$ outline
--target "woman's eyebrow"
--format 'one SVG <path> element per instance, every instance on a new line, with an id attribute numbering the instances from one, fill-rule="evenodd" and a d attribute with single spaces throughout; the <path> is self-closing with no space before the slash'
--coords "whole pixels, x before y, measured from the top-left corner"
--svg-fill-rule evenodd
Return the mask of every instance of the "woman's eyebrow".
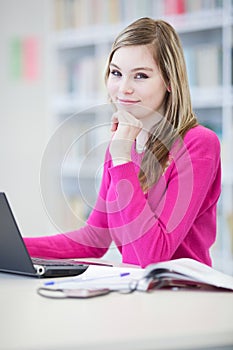
<path id="1" fill-rule="evenodd" d="M 142 71 L 140 70 L 148 71 L 152 72 L 153 70 L 153 68 L 149 67 L 138 67 L 131 69 L 131 72 Z M 119 70 L 121 70 L 116 64 L 112 63 L 110 63 L 110 66 L 112 66 Z"/>

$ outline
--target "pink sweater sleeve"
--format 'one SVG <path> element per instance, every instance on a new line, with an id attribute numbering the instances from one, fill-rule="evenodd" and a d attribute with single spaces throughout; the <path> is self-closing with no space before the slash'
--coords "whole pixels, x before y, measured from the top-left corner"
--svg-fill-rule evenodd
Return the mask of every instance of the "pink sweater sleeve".
<path id="1" fill-rule="evenodd" d="M 70 238 L 64 234 L 58 234 L 56 235 L 48 236 L 31 238 L 25 237 L 24 240 L 25 243 L 29 252 L 30 256 L 34 257 L 47 258 L 53 258 L 57 259 L 66 258 L 81 258 L 94 257 L 98 258 L 104 255 L 107 249 L 108 248 L 98 248 L 93 245 L 93 243 L 89 246 L 78 242 L 78 239 L 74 240 Z"/>

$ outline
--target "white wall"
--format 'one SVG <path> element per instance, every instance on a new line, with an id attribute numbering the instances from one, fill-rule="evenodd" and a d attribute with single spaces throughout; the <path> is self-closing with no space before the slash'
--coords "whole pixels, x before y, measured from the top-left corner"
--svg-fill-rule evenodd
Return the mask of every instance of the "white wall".
<path id="1" fill-rule="evenodd" d="M 0 7 L 0 191 L 5 191 L 11 203 L 23 235 L 37 235 L 56 231 L 50 222 L 44 210 L 40 194 L 39 176 L 41 159 L 49 136 L 49 122 L 50 118 L 49 103 L 50 88 L 48 83 L 49 79 L 49 65 L 50 55 L 48 42 L 50 29 L 49 6 L 50 0 L 0 0 Z M 38 42 L 38 62 L 39 76 L 34 81 L 29 81 L 23 78 L 17 79 L 12 78 L 9 57 L 9 52 L 12 38 L 23 38 L 33 36 Z"/>

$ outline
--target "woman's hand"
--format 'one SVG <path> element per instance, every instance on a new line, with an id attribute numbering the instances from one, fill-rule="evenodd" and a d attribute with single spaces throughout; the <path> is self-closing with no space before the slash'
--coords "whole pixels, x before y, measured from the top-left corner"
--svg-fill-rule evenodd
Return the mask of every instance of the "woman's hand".
<path id="1" fill-rule="evenodd" d="M 112 127 L 111 129 L 114 133 L 110 146 L 110 151 L 112 158 L 113 164 L 116 165 L 122 164 L 131 161 L 131 149 L 134 142 L 137 136 L 140 132 L 142 128 L 142 124 L 140 120 L 136 119 L 133 115 L 123 110 L 113 113 L 112 122 Z"/>

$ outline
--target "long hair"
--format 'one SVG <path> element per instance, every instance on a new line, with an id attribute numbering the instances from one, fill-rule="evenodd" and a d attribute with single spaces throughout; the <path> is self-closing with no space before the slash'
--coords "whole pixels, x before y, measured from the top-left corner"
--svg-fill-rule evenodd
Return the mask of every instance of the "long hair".
<path id="1" fill-rule="evenodd" d="M 167 166 L 169 151 L 176 140 L 183 137 L 187 131 L 198 124 L 196 117 L 193 112 L 183 51 L 179 37 L 173 27 L 168 23 L 162 20 L 156 20 L 145 17 L 137 20 L 128 26 L 118 35 L 113 43 L 111 51 L 109 55 L 105 76 L 105 81 L 107 81 L 110 73 L 110 65 L 113 55 L 119 48 L 127 46 L 146 45 L 150 48 L 162 78 L 167 89 L 164 101 L 164 115 L 160 122 L 153 126 L 150 131 L 148 139 L 145 146 L 145 152 L 143 157 L 139 174 L 139 181 L 144 192 L 146 192 L 152 185 L 156 183 Z"/>

